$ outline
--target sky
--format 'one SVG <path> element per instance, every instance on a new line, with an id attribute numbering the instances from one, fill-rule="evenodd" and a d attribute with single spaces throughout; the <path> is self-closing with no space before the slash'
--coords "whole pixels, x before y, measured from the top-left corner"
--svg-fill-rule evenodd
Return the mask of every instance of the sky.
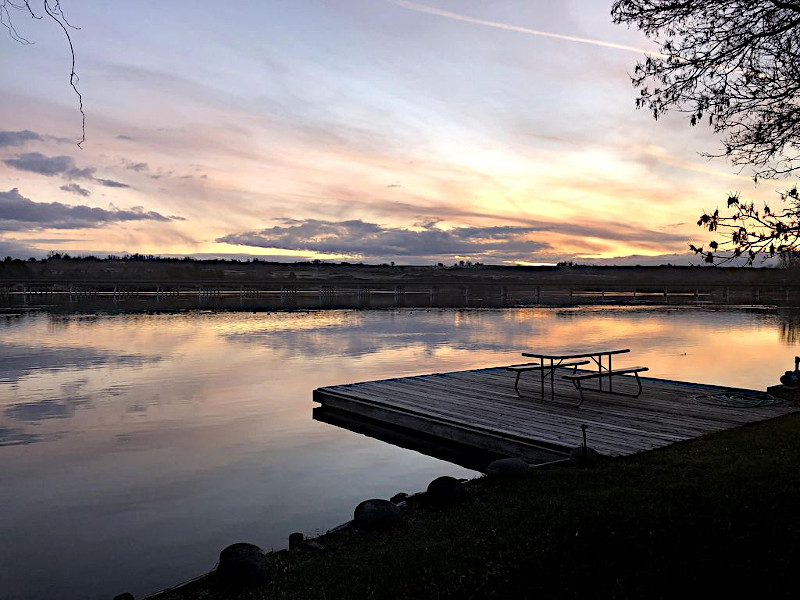
<path id="1" fill-rule="evenodd" d="M 709 160 L 698 153 L 719 151 L 721 144 L 708 128 L 694 127 L 679 113 L 657 121 L 634 106 L 637 93 L 629 81 L 636 62 L 657 48 L 637 30 L 611 23 L 609 0 L 469 0 L 329 0 L 139 1 L 61 0 L 75 48 L 77 72 L 86 115 L 86 139 L 79 149 L 81 121 L 77 97 L 69 86 L 70 54 L 65 36 L 53 21 L 13 13 L 15 29 L 32 44 L 19 43 L 0 30 L 0 256 L 45 256 L 49 251 L 98 255 L 131 253 L 354 262 L 532 264 L 562 261 L 653 264 L 689 261 L 688 243 L 703 244 L 710 238 L 695 223 L 704 210 L 714 210 L 734 191 L 751 200 L 772 200 L 786 182 L 754 182 L 723 160 Z"/>

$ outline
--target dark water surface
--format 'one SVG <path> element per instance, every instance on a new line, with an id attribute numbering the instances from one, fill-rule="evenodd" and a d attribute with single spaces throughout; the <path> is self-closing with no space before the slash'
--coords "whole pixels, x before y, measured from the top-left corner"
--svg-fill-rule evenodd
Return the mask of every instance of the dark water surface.
<path id="1" fill-rule="evenodd" d="M 650 376 L 761 389 L 773 384 L 800 351 L 799 314 L 766 310 L 651 309 L 565 309 L 329 311 L 298 313 L 192 313 L 167 315 L 65 316 L 38 314 L 0 318 L 0 597 L 7 600 L 55 597 L 63 599 L 109 598 L 125 590 L 140 597 L 212 569 L 220 550 L 232 542 L 249 541 L 268 549 L 284 548 L 289 532 L 319 533 L 351 518 L 353 507 L 363 499 L 421 490 L 436 476 L 474 477 L 475 472 L 313 420 L 311 394 L 315 387 L 373 379 L 516 363 L 523 349 L 557 350 L 584 346 L 631 347 L 630 363 L 649 365 Z"/>

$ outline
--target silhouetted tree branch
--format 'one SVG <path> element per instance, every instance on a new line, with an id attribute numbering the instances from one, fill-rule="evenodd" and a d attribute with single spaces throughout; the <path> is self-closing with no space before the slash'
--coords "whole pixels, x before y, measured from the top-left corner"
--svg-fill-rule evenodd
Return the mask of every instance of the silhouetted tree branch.
<path id="1" fill-rule="evenodd" d="M 703 214 L 697 224 L 711 232 L 718 232 L 726 239 L 722 242 L 711 241 L 709 250 L 689 244 L 692 251 L 703 256 L 708 263 L 723 264 L 744 257 L 746 265 L 752 265 L 759 255 L 763 260 L 778 255 L 782 267 L 795 266 L 800 255 L 800 195 L 796 186 L 787 192 L 780 194 L 781 209 L 775 210 L 766 204 L 759 210 L 751 203 L 741 202 L 737 193 L 728 197 L 727 206 L 733 210 L 733 214 L 729 216 L 720 216 L 718 208 L 711 214 Z"/>
<path id="2" fill-rule="evenodd" d="M 45 15 L 57 23 L 65 35 L 70 49 L 71 63 L 69 85 L 74 91 L 78 98 L 79 111 L 81 115 L 81 137 L 77 144 L 80 149 L 85 141 L 85 133 L 86 117 L 83 105 L 82 96 L 77 86 L 79 78 L 75 70 L 75 52 L 71 36 L 69 32 L 70 29 L 78 30 L 79 28 L 72 25 L 67 19 L 60 4 L 60 0 L 41 0 L 41 13 L 37 13 L 38 5 L 36 10 L 31 6 L 32 0 L 0 0 L 0 24 L 5 27 L 13 40 L 24 45 L 29 45 L 34 43 L 20 35 L 14 25 L 15 14 L 24 14 L 36 20 L 42 20 Z"/>
<path id="3" fill-rule="evenodd" d="M 611 16 L 616 23 L 634 24 L 659 45 L 661 55 L 651 55 L 636 65 L 632 82 L 639 90 L 636 107 L 649 109 L 656 119 L 670 110 L 687 113 L 692 126 L 706 121 L 722 138 L 725 152 L 714 156 L 727 156 L 734 165 L 753 168 L 754 179 L 789 175 L 800 169 L 800 37 L 800 0 L 615 0 Z M 800 200 L 795 187 L 780 195 L 781 209 L 773 210 L 766 204 L 760 211 L 751 203 L 741 202 L 738 193 L 728 197 L 727 205 L 732 214 L 721 217 L 719 210 L 701 215 L 698 225 L 722 236 L 723 242 L 712 241 L 708 250 L 690 244 L 690 248 L 710 263 L 721 264 L 742 259 L 751 266 L 758 257 L 765 258 L 778 255 L 784 267 L 794 262 L 800 251 Z"/>
<path id="4" fill-rule="evenodd" d="M 727 156 L 735 165 L 752 167 L 756 178 L 790 174 L 800 167 L 800 102 L 800 40 L 797 35 L 800 24 L 800 0 L 616 0 L 612 8 L 612 16 L 615 23 L 634 24 L 659 45 L 662 56 L 652 55 L 636 65 L 632 81 L 641 93 L 636 101 L 637 107 L 650 109 L 655 119 L 672 109 L 689 114 L 692 126 L 705 121 L 723 138 L 724 152 L 716 156 Z"/>

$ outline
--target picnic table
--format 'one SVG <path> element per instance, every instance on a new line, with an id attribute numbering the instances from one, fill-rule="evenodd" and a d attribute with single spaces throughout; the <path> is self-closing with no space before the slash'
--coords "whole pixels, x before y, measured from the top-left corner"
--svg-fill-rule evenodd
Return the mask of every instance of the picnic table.
<path id="1" fill-rule="evenodd" d="M 644 371 L 648 371 L 648 367 L 627 367 L 619 369 L 612 369 L 612 357 L 620 354 L 629 353 L 631 349 L 602 350 L 594 349 L 576 352 L 549 353 L 541 352 L 522 352 L 523 357 L 539 359 L 540 363 L 529 363 L 518 365 L 512 365 L 506 368 L 516 373 L 515 388 L 517 394 L 521 395 L 518 387 L 521 374 L 528 371 L 540 371 L 541 398 L 545 398 L 545 383 L 549 376 L 551 400 L 554 400 L 554 379 L 556 369 L 572 367 L 572 373 L 561 377 L 571 381 L 579 392 L 580 400 L 577 406 L 581 405 L 584 400 L 583 389 L 581 382 L 588 379 L 598 379 L 599 385 L 597 391 L 626 396 L 637 397 L 641 394 L 642 388 L 638 373 Z M 613 391 L 613 376 L 626 374 L 633 374 L 638 385 L 638 392 L 634 394 Z M 593 363 L 597 366 L 597 371 L 588 373 L 577 373 L 577 367 L 583 365 Z M 603 381 L 608 378 L 608 390 L 603 389 Z"/>

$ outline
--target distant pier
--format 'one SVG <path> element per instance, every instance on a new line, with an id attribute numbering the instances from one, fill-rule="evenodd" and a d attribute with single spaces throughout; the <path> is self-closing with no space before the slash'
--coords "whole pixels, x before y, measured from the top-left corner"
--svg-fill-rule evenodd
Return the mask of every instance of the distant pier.
<path id="1" fill-rule="evenodd" d="M 596 285 L 584 281 L 551 283 L 499 282 L 471 282 L 457 283 L 435 280 L 412 280 L 405 282 L 378 279 L 369 281 L 350 280 L 312 281 L 297 280 L 253 282 L 196 281 L 192 282 L 148 281 L 0 281 L 0 308 L 45 308 L 82 311 L 101 310 L 115 311 L 203 309 L 278 309 L 428 307 L 449 308 L 496 308 L 528 306 L 619 305 L 753 305 L 800 306 L 800 285 L 772 284 L 754 285 L 749 283 L 693 285 L 678 284 Z"/>

